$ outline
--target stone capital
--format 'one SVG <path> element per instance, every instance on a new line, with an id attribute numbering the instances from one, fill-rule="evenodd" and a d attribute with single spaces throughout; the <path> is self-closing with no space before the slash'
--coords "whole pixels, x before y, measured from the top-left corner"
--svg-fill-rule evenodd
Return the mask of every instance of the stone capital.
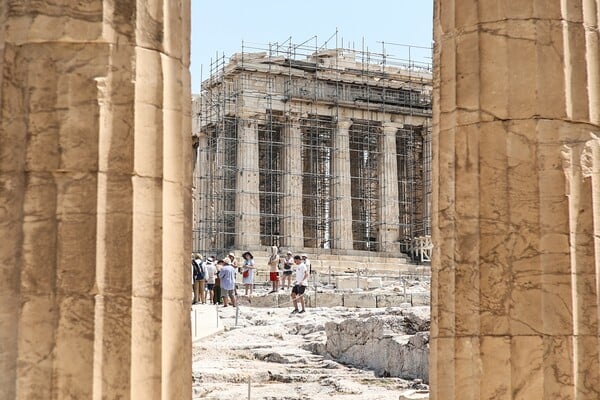
<path id="1" fill-rule="evenodd" d="M 345 130 L 347 131 L 352 126 L 353 122 L 351 119 L 345 119 L 341 120 L 338 120 L 336 125 L 339 131 L 340 130 Z"/>
<path id="2" fill-rule="evenodd" d="M 405 125 L 401 124 L 403 123 L 389 122 L 384 122 L 382 125 L 383 130 L 384 134 L 394 134 Z"/>

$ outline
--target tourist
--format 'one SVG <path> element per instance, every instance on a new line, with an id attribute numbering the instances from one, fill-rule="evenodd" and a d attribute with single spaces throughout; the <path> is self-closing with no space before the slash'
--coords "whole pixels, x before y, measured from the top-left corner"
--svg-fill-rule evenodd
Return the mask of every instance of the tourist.
<path id="1" fill-rule="evenodd" d="M 287 281 L 287 288 L 289 289 L 291 285 L 291 279 L 293 271 L 292 267 L 294 263 L 292 253 L 291 251 L 287 251 L 286 257 L 283 260 L 283 268 L 281 279 L 281 290 L 284 290 L 285 286 L 285 282 Z"/>
<path id="2" fill-rule="evenodd" d="M 242 282 L 245 288 L 245 296 L 252 295 L 254 278 L 255 264 L 253 259 L 253 255 L 247 250 L 242 256 L 244 260 L 242 266 L 242 275 L 243 279 Z"/>
<path id="3" fill-rule="evenodd" d="M 294 307 L 292 314 L 305 312 L 305 306 L 304 295 L 308 280 L 308 272 L 306 266 L 303 262 L 301 256 L 297 255 L 293 259 L 296 266 L 296 275 L 295 284 L 292 289 L 291 296 Z M 298 299 L 301 306 L 301 310 L 298 309 Z"/>
<path id="4" fill-rule="evenodd" d="M 213 261 L 212 257 L 209 257 L 210 263 L 207 263 L 205 269 L 206 280 L 206 284 L 209 296 L 209 304 L 215 304 L 214 297 L 214 291 L 217 272 L 217 269 L 215 265 L 212 261 Z"/>
<path id="5" fill-rule="evenodd" d="M 234 253 L 230 252 L 227 257 L 229 258 L 234 269 L 238 269 L 238 264 Z M 241 273 L 241 270 L 238 271 Z"/>
<path id="6" fill-rule="evenodd" d="M 236 271 L 233 267 L 230 259 L 227 256 L 223 261 L 224 264 L 222 268 L 219 273 L 221 290 L 223 295 L 223 299 L 224 307 L 228 307 L 228 301 L 231 300 L 232 306 L 236 307 L 235 284 Z"/>
<path id="7" fill-rule="evenodd" d="M 196 300 L 194 288 L 195 278 L 197 267 L 195 261 L 195 254 L 192 253 L 191 258 L 191 265 L 190 263 L 191 269 L 191 274 L 190 278 L 191 278 L 192 298 L 192 304 L 196 304 Z"/>
<path id="8" fill-rule="evenodd" d="M 241 274 L 242 272 L 241 267 L 238 266 L 238 263 L 233 252 L 230 252 L 226 258 L 230 258 L 229 259 L 231 262 L 232 267 L 236 270 Z M 236 283 L 235 290 L 234 288 L 235 292 L 236 298 L 238 294 L 237 291 L 237 285 Z"/>
<path id="9" fill-rule="evenodd" d="M 302 260 L 305 265 L 306 266 L 308 275 L 311 275 L 312 273 L 312 268 L 310 260 L 308 258 L 307 254 L 302 254 Z"/>
<path id="10" fill-rule="evenodd" d="M 269 269 L 269 279 L 272 284 L 272 289 L 270 293 L 275 293 L 278 291 L 279 281 L 278 272 L 278 268 L 280 260 L 278 253 L 278 248 L 275 246 L 271 246 L 271 253 L 269 257 L 268 263 Z"/>
<path id="11" fill-rule="evenodd" d="M 214 299 L 213 304 L 222 304 L 222 299 L 220 281 L 219 273 L 225 264 L 223 260 L 219 260 L 216 264 L 216 273 L 215 277 L 214 294 Z"/>
<path id="12" fill-rule="evenodd" d="M 205 303 L 205 294 L 204 290 L 205 280 L 205 272 L 201 258 L 201 254 L 196 254 L 193 262 L 194 270 L 194 280 L 193 289 L 194 293 L 193 304 L 196 304 L 200 302 Z"/>

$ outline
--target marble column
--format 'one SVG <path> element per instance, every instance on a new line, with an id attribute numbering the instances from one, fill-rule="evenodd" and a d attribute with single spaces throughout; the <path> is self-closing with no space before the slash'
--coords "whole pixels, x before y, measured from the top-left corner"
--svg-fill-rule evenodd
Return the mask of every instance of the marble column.
<path id="1" fill-rule="evenodd" d="M 302 198 L 302 155 L 301 150 L 302 146 L 302 133 L 298 118 L 290 118 L 283 128 L 283 158 L 284 172 L 282 178 L 282 188 L 283 192 L 282 207 L 283 212 L 282 228 L 283 246 L 292 249 L 300 249 L 304 247 Z"/>
<path id="2" fill-rule="evenodd" d="M 260 220 L 259 187 L 259 158 L 258 127 L 255 119 L 242 117 L 238 122 L 237 162 L 238 166 L 237 179 L 237 187 L 235 203 L 235 211 L 236 215 L 235 224 L 235 230 L 236 234 L 235 247 L 240 250 L 254 249 L 260 246 Z"/>
<path id="3" fill-rule="evenodd" d="M 332 248 L 336 249 L 349 250 L 353 250 L 352 219 L 351 185 L 350 162 L 349 137 L 349 130 L 352 124 L 352 120 L 343 120 L 337 122 L 337 128 L 334 135 L 334 141 L 332 174 L 333 178 L 332 203 L 332 229 L 331 236 L 333 244 Z"/>
<path id="4" fill-rule="evenodd" d="M 383 126 L 383 133 L 380 139 L 379 148 L 379 162 L 378 166 L 379 180 L 379 226 L 378 233 L 379 251 L 386 252 L 393 252 L 397 254 L 400 250 L 399 241 L 399 217 L 397 155 L 396 148 L 396 133 L 401 126 L 395 123 L 385 123 Z"/>
<path id="5" fill-rule="evenodd" d="M 430 380 L 431 399 L 597 399 L 600 388 L 598 345 L 598 263 L 593 240 L 597 219 L 592 204 L 595 194 L 580 169 L 582 149 L 590 140 L 590 132 L 598 132 L 598 0 L 537 0 L 492 2 L 469 0 L 436 0 L 435 5 L 433 160 L 433 220 L 432 307 Z"/>
<path id="6" fill-rule="evenodd" d="M 191 398 L 190 306 L 188 261 L 191 248 L 191 142 L 189 76 L 189 1 L 118 1 L 66 1 L 57 6 L 50 2 L 29 2 L 4 6 L 1 16 L 0 55 L 0 192 L 0 276 L 0 397 L 8 399 L 57 398 L 89 399 L 130 398 L 162 399 Z"/>
<path id="7" fill-rule="evenodd" d="M 208 138 L 205 133 L 198 133 L 198 139 L 197 158 L 194 167 L 194 219 L 193 250 L 204 252 L 211 248 L 208 239 L 208 232 L 209 226 L 208 221 L 210 217 L 209 208 L 209 199 L 210 193 L 209 176 L 211 165 L 208 144 Z"/>

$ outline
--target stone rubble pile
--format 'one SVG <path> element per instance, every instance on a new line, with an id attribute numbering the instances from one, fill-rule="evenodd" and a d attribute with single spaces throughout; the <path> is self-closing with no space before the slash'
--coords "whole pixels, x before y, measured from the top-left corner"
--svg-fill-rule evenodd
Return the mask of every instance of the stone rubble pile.
<path id="1" fill-rule="evenodd" d="M 242 305 L 239 310 L 230 307 L 219 310 L 226 331 L 198 342 L 194 345 L 194 399 L 233 399 L 246 398 L 250 387 L 253 399 L 296 399 L 301 398 L 322 399 L 340 396 L 350 400 L 401 399 L 420 400 L 428 398 L 428 378 L 429 306 L 412 307 L 407 302 L 398 307 L 379 308 L 333 307 L 311 307 L 303 315 L 289 315 L 291 307 L 254 307 L 267 302 L 269 297 L 284 300 L 284 295 L 252 296 L 248 305 Z M 395 296 L 394 288 L 388 288 L 387 294 Z M 386 291 L 382 290 L 374 296 L 384 296 Z M 370 294 L 364 292 L 342 294 Z"/>

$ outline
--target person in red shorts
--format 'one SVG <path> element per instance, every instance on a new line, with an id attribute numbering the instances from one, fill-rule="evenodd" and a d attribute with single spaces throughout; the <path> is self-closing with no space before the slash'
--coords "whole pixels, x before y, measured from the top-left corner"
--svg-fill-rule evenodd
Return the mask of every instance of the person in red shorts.
<path id="1" fill-rule="evenodd" d="M 272 291 L 268 293 L 277 293 L 279 284 L 278 267 L 280 259 L 278 254 L 278 250 L 277 246 L 271 246 L 271 253 L 268 260 L 269 272 L 269 279 L 272 284 Z"/>

